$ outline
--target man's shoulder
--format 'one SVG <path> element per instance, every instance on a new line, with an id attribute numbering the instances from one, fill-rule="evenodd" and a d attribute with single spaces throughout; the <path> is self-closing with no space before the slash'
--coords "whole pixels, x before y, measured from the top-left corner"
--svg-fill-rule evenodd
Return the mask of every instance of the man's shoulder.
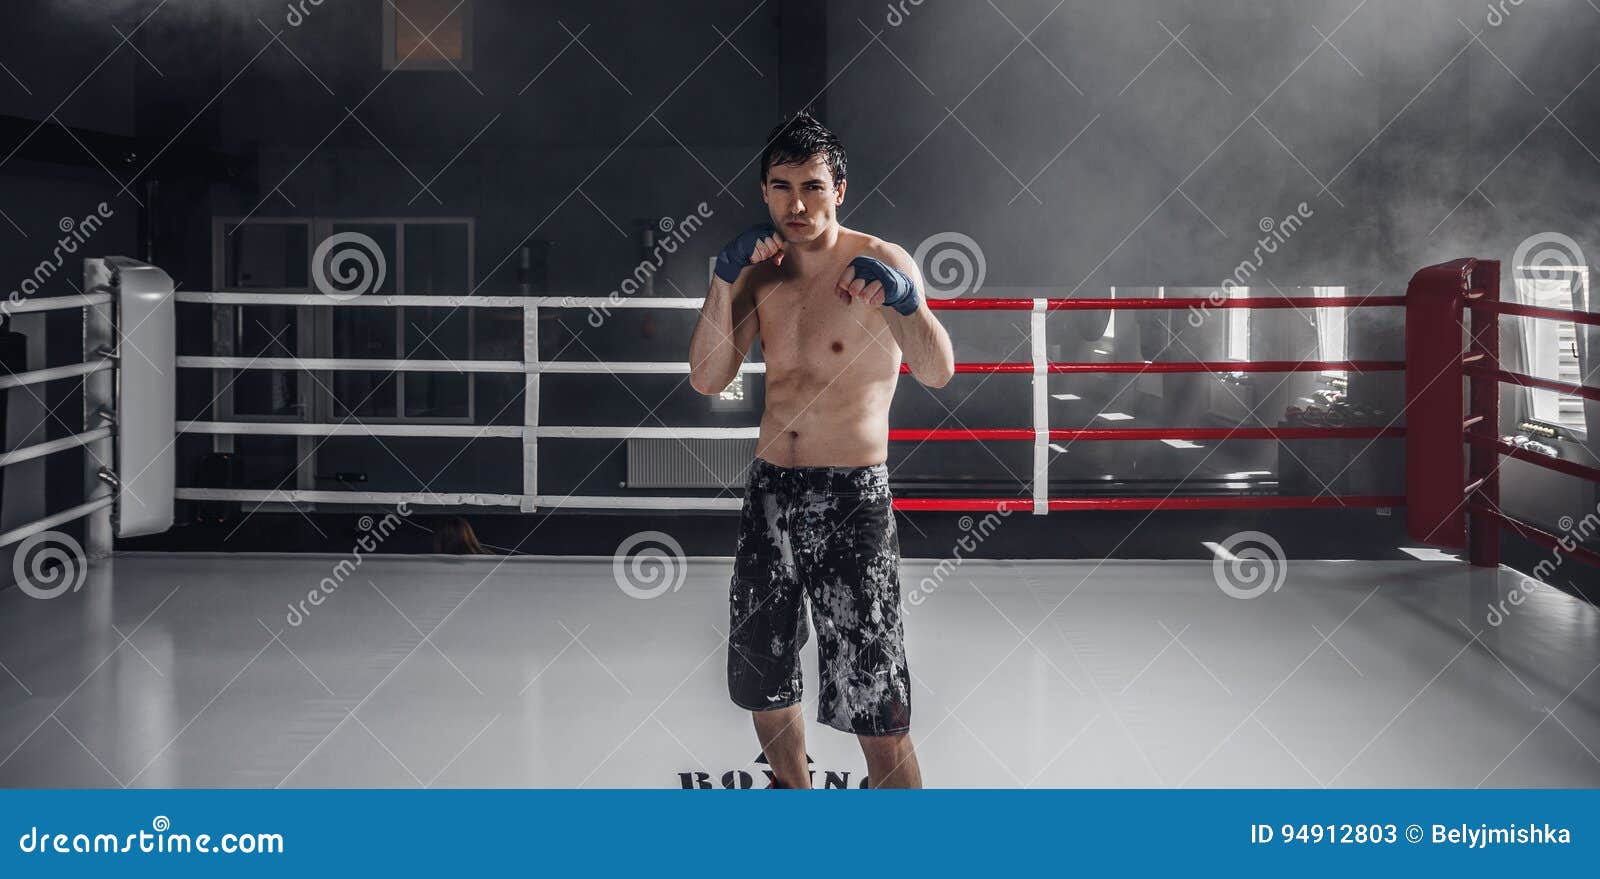
<path id="1" fill-rule="evenodd" d="M 847 229 L 841 231 L 841 241 L 849 252 L 856 256 L 869 256 L 893 264 L 897 264 L 910 261 L 910 255 L 904 248 L 897 244 L 867 233 Z"/>

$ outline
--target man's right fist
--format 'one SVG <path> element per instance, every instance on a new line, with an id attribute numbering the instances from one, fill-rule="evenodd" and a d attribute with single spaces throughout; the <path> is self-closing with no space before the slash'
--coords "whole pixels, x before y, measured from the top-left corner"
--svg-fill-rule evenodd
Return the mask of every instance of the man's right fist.
<path id="1" fill-rule="evenodd" d="M 748 265 L 772 258 L 775 264 L 781 264 L 783 255 L 783 241 L 771 224 L 763 224 L 751 228 L 730 241 L 716 259 L 715 275 L 730 284 L 735 282 L 744 268 Z"/>

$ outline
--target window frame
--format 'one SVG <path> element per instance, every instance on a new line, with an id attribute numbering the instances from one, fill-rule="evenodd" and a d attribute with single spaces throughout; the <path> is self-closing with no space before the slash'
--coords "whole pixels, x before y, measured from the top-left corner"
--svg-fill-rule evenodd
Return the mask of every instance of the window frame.
<path id="1" fill-rule="evenodd" d="M 475 219 L 459 217 L 332 217 L 316 219 L 312 241 L 319 242 L 332 235 L 335 226 L 363 225 L 370 226 L 395 225 L 395 252 L 389 275 L 394 279 L 395 295 L 430 295 L 407 290 L 405 228 L 414 225 L 465 225 L 467 234 L 467 289 L 438 295 L 466 296 L 476 285 L 475 246 Z M 396 390 L 393 416 L 360 416 L 363 423 L 474 424 L 476 416 L 476 372 L 463 372 L 467 382 L 467 410 L 464 416 L 434 417 L 406 415 L 406 384 L 411 370 L 394 371 Z M 317 357 L 333 357 L 333 318 L 336 308 L 313 308 Z M 348 417 L 336 413 L 328 388 L 332 388 L 333 374 L 325 371 L 322 375 L 323 386 L 313 389 L 314 410 L 318 420 Z M 395 322 L 396 341 L 392 359 L 405 359 L 406 306 L 391 307 Z M 476 308 L 463 308 L 467 322 L 467 348 L 465 356 L 454 360 L 469 360 L 475 355 Z M 421 360 L 438 358 L 417 357 Z"/>
<path id="2" fill-rule="evenodd" d="M 1226 310 L 1225 359 L 1232 361 L 1250 362 L 1251 308 L 1232 308 Z M 1235 287 L 1230 290 L 1228 299 L 1250 299 L 1251 287 Z"/>
<path id="3" fill-rule="evenodd" d="M 1576 349 L 1581 331 L 1576 321 L 1521 318 L 1532 323 L 1518 327 L 1527 350 L 1523 354 L 1528 375 L 1577 384 L 1583 383 L 1582 362 Z M 1578 290 L 1581 286 L 1583 303 L 1590 301 L 1590 271 L 1588 266 L 1516 266 L 1514 280 L 1518 299 L 1530 305 L 1570 310 L 1579 308 Z M 1584 397 L 1548 389 L 1519 387 L 1525 396 L 1528 417 L 1532 420 L 1551 425 L 1576 441 L 1587 442 L 1587 421 Z M 1547 294 L 1544 284 L 1555 286 L 1556 279 L 1531 276 L 1528 272 L 1551 272 L 1571 276 L 1564 285 L 1565 289 L 1552 295 Z M 1554 370 L 1543 368 L 1546 353 L 1554 353 Z M 1553 352 L 1544 352 L 1541 344 L 1546 337 L 1551 340 Z M 1568 338 L 1572 346 L 1570 359 L 1562 345 Z"/>
<path id="4" fill-rule="evenodd" d="M 212 216 L 212 289 L 221 292 L 316 294 L 309 265 L 318 243 L 331 234 L 334 225 L 396 225 L 394 280 L 397 295 L 406 291 L 404 232 L 406 225 L 465 225 L 467 238 L 466 263 L 467 289 L 440 295 L 468 295 L 476 285 L 476 223 L 473 217 L 375 217 L 251 216 Z M 307 286 L 298 287 L 236 289 L 227 284 L 227 230 L 231 225 L 299 225 L 307 228 Z M 234 389 L 238 369 L 213 369 L 211 407 L 217 421 L 272 423 L 334 423 L 333 411 L 332 372 L 323 370 L 314 382 L 312 371 L 295 370 L 300 413 L 288 415 L 241 414 L 235 411 Z M 296 334 L 293 351 L 296 357 L 332 357 L 332 316 L 338 307 L 299 305 L 286 307 L 295 309 Z M 360 418 L 363 423 L 475 424 L 477 373 L 465 372 L 468 392 L 466 415 L 458 417 L 405 417 L 405 380 L 410 371 L 396 371 L 395 415 Z M 210 348 L 214 356 L 235 356 L 237 324 L 245 309 L 259 306 L 213 305 Z M 296 439 L 296 489 L 313 489 L 321 437 L 301 436 Z M 393 307 L 397 331 L 394 359 L 400 359 L 405 345 L 405 307 Z M 467 308 L 467 351 L 463 361 L 475 355 L 476 309 Z M 235 451 L 237 437 L 228 433 L 212 435 L 212 451 L 226 453 Z"/>
<path id="5" fill-rule="evenodd" d="M 1348 329 L 1350 310 L 1346 307 L 1317 307 L 1314 311 L 1314 329 L 1318 338 L 1318 359 L 1325 361 L 1344 361 L 1349 359 L 1348 352 L 1349 340 Z M 1313 298 L 1341 298 L 1348 296 L 1348 289 L 1343 286 L 1312 286 Z M 1341 369 L 1329 369 L 1320 371 L 1320 376 L 1325 380 L 1348 379 L 1348 371 Z"/>

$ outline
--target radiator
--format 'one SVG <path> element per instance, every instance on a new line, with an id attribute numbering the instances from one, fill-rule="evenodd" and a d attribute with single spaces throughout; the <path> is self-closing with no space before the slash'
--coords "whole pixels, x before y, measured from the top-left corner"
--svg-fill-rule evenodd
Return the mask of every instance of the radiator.
<path id="1" fill-rule="evenodd" d="M 656 438 L 630 438 L 627 442 L 627 488 L 736 488 L 742 485 L 755 451 L 756 439 Z"/>

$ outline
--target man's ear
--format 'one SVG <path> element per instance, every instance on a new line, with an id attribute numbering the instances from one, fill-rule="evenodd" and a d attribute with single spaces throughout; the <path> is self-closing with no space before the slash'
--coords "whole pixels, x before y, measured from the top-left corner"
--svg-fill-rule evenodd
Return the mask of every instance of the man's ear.
<path id="1" fill-rule="evenodd" d="M 837 184 L 835 203 L 836 206 L 842 205 L 847 187 L 847 180 L 842 180 Z"/>
<path id="2" fill-rule="evenodd" d="M 770 204 L 768 197 L 768 193 L 765 179 L 763 178 L 761 182 L 758 185 L 763 203 Z"/>

